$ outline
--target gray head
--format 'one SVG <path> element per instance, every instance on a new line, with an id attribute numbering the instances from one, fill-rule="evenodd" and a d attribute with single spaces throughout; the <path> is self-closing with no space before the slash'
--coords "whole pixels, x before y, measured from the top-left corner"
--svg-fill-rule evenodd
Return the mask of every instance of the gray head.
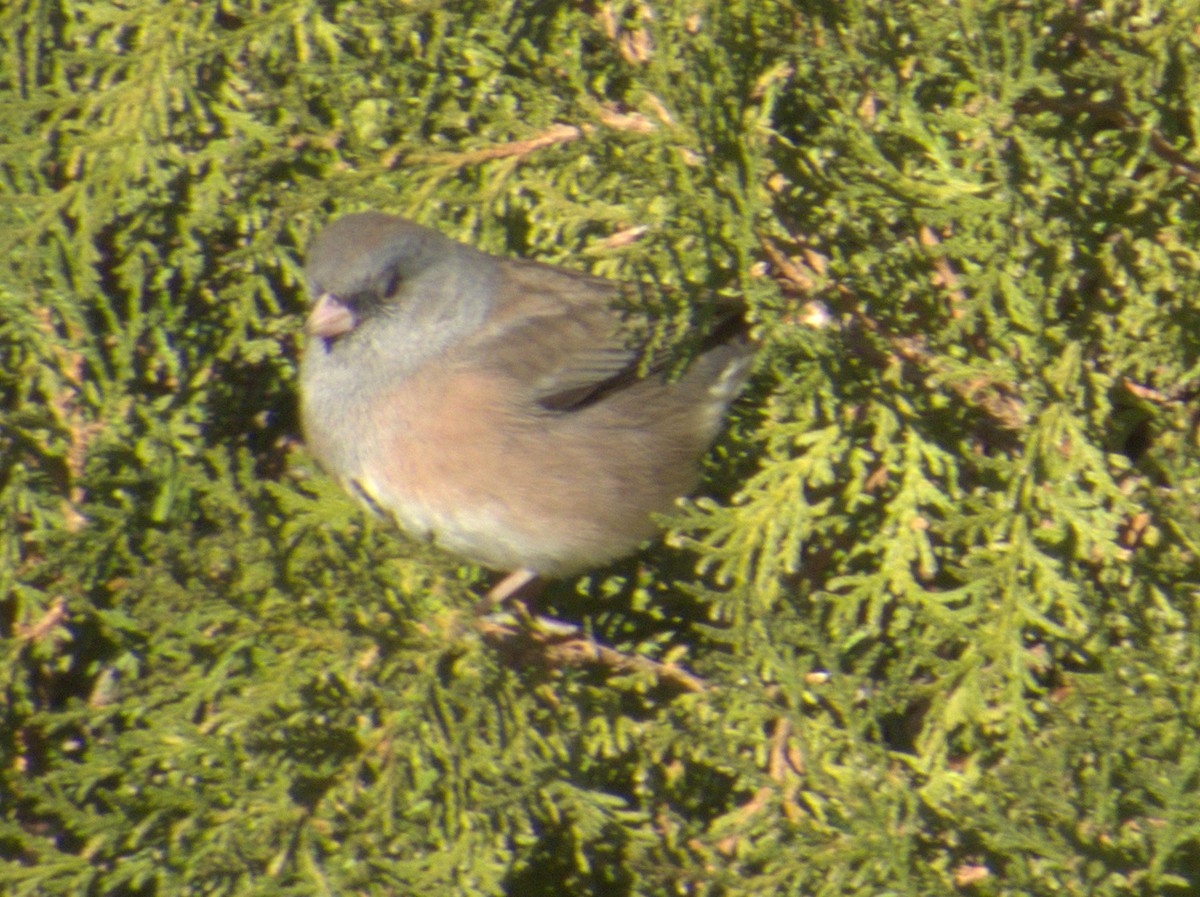
<path id="1" fill-rule="evenodd" d="M 441 263 L 451 263 L 460 245 L 437 232 L 396 216 L 375 212 L 347 215 L 328 225 L 314 240 L 308 250 L 305 273 L 310 293 L 316 301 L 308 326 L 311 335 L 332 338 L 353 329 L 395 301 L 405 286 Z"/>

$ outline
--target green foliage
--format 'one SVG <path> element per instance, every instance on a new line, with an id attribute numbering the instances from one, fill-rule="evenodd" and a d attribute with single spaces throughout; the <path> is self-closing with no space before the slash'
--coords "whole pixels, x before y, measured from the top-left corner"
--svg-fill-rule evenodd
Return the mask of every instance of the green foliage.
<path id="1" fill-rule="evenodd" d="M 1196 411 L 1200 382 L 1200 4 L 1117 2 L 836 3 L 739 0 L 718 3 L 132 2 L 15 0 L 0 9 L 0 650 L 0 891 L 16 895 L 523 894 L 1191 894 L 1200 890 L 1200 442 Z M 713 292 L 746 297 L 763 343 L 755 378 L 711 460 L 707 495 L 684 506 L 666 546 L 549 591 L 540 610 L 582 625 L 603 645 L 701 675 L 709 688 L 691 692 L 649 667 L 583 667 L 503 650 L 481 636 L 471 608 L 485 575 L 373 522 L 314 468 L 299 443 L 294 408 L 303 244 L 328 216 L 365 207 L 398 211 L 495 252 L 535 257 L 654 287 L 644 310 L 659 342 L 686 349 L 687 327 Z"/>

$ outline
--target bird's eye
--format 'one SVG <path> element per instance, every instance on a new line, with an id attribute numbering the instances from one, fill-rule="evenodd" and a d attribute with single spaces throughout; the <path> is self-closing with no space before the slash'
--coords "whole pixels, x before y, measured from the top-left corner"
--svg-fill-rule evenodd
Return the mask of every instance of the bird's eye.
<path id="1" fill-rule="evenodd" d="M 387 298 L 392 298 L 398 291 L 401 285 L 402 278 L 399 272 L 395 270 L 391 270 L 385 276 L 383 283 L 382 297 Z"/>

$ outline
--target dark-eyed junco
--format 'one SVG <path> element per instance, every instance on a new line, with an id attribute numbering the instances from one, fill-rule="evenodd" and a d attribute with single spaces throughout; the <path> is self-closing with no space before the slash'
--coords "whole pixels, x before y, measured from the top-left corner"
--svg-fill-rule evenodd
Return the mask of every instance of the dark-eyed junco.
<path id="1" fill-rule="evenodd" d="M 308 339 L 301 370 L 301 414 L 308 447 L 327 472 L 407 532 L 489 567 L 513 572 L 514 587 L 536 575 L 554 577 L 575 573 L 627 554 L 656 530 L 651 514 L 666 511 L 697 484 L 699 460 L 717 434 L 725 412 L 745 380 L 752 349 L 739 308 L 717 314 L 697 356 L 681 376 L 670 378 L 662 366 L 648 365 L 614 303 L 622 288 L 615 283 L 556 267 L 489 255 L 401 218 L 379 212 L 343 216 L 320 233 L 309 248 L 305 273 L 315 302 L 306 324 Z"/>

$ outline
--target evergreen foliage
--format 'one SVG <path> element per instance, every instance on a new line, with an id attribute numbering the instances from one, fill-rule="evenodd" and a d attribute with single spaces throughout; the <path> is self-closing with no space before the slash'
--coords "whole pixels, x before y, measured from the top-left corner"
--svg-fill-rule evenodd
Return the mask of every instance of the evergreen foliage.
<path id="1" fill-rule="evenodd" d="M 934 895 L 1188 895 L 1200 889 L 1200 2 L 1119 0 L 546 2 L 274 0 L 9 0 L 0 12 L 0 889 L 15 895 Z M 664 546 L 549 591 L 540 610 L 581 625 L 604 646 L 703 678 L 698 691 L 639 666 L 578 665 L 496 649 L 475 627 L 471 607 L 488 574 L 392 533 L 319 474 L 299 443 L 294 409 L 303 245 L 329 216 L 370 207 L 407 215 L 481 247 L 653 285 L 645 312 L 658 341 L 686 355 L 688 325 L 711 293 L 745 296 L 763 343 L 753 382 L 712 458 L 704 495 L 683 507 Z"/>

